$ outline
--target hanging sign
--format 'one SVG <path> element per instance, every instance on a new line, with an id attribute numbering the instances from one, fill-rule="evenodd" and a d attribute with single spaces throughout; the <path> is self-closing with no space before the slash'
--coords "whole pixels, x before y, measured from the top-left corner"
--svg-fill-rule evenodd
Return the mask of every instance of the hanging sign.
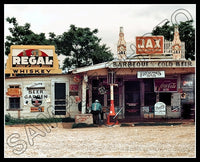
<path id="1" fill-rule="evenodd" d="M 55 48 L 54 46 L 50 46 L 44 45 L 46 46 L 40 45 L 12 45 L 10 48 L 10 54 L 8 55 L 7 64 L 5 71 L 6 74 L 49 74 L 62 73 L 62 71 L 59 67 L 57 56 L 55 53 Z"/>
<path id="2" fill-rule="evenodd" d="M 137 36 L 136 39 L 136 54 L 163 54 L 164 52 L 164 37 L 162 36 Z"/>
<path id="3" fill-rule="evenodd" d="M 154 82 L 154 92 L 177 92 L 177 79 L 155 79 Z"/>
<path id="4" fill-rule="evenodd" d="M 165 71 L 138 71 L 137 74 L 137 78 L 165 78 Z"/>

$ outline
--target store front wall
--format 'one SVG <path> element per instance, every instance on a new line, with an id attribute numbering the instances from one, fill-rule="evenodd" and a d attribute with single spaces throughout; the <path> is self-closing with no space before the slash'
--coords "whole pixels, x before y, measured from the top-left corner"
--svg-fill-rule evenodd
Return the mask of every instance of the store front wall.
<path id="1" fill-rule="evenodd" d="M 4 99 L 5 107 L 5 114 L 9 114 L 15 118 L 46 118 L 53 117 L 57 118 L 64 117 L 69 117 L 69 116 L 73 118 L 78 112 L 78 106 L 75 98 L 80 95 L 79 92 L 81 87 L 78 83 L 73 81 L 73 75 L 50 75 L 48 76 L 16 77 L 10 78 L 6 78 L 5 87 L 4 86 L 5 96 L 5 101 Z"/>
<path id="2" fill-rule="evenodd" d="M 183 79 L 185 75 L 193 75 L 191 74 L 185 74 L 180 71 L 187 71 L 188 69 L 183 70 L 179 69 L 161 69 L 165 72 L 165 76 L 162 78 L 137 78 L 137 71 L 141 71 L 145 69 L 137 69 L 139 70 L 131 69 L 117 69 L 116 72 L 116 78 L 115 78 L 117 86 L 114 87 L 114 100 L 115 110 L 118 111 L 122 107 L 124 108 L 119 115 L 119 118 L 124 119 L 133 119 L 156 118 L 183 118 L 183 110 L 185 113 L 190 109 L 185 103 L 185 111 L 183 108 L 183 99 L 181 98 L 183 86 Z M 88 98 L 89 96 L 88 105 L 90 105 L 95 99 L 99 99 L 102 105 L 108 109 L 110 105 L 110 87 L 107 81 L 107 76 L 104 68 L 103 70 L 96 71 L 97 76 L 89 77 L 89 81 Z M 157 102 L 161 102 L 165 103 L 166 107 L 166 111 L 165 115 L 155 115 L 154 107 Z M 194 93 L 194 89 L 190 89 L 191 93 Z M 158 91 L 158 84 L 161 87 Z M 162 87 L 160 82 L 164 82 Z M 155 72 L 160 70 L 154 69 Z M 193 105 L 194 110 L 194 101 L 192 101 Z M 187 116 L 187 118 L 191 118 L 191 116 Z M 194 82 L 192 85 L 194 86 Z"/>

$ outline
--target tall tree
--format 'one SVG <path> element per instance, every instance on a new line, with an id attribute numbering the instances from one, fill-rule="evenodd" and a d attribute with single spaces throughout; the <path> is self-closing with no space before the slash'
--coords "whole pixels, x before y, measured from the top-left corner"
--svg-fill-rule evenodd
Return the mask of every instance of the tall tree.
<path id="1" fill-rule="evenodd" d="M 92 32 L 90 28 L 83 28 L 77 27 L 74 25 L 70 25 L 70 28 L 68 32 L 64 32 L 62 35 L 58 36 L 54 39 L 57 45 L 58 52 L 66 56 L 66 60 L 65 58 L 64 63 L 63 69 L 66 68 L 74 68 L 86 66 L 112 60 L 113 59 L 113 55 L 109 49 L 105 44 L 101 45 L 100 43 L 101 39 L 100 39 L 94 34 L 98 34 L 98 30 L 96 29 L 92 30 Z"/>
<path id="2" fill-rule="evenodd" d="M 56 53 L 59 55 L 61 54 L 66 56 L 66 59 L 64 61 L 63 69 L 68 68 L 74 68 L 86 66 L 112 60 L 113 59 L 113 55 L 109 49 L 105 44 L 101 45 L 100 43 L 101 39 L 100 39 L 95 35 L 99 31 L 96 29 L 92 30 L 92 32 L 90 28 L 81 28 L 74 25 L 70 25 L 69 31 L 57 36 L 52 32 L 49 33 L 49 39 L 45 38 L 45 33 L 36 34 L 30 30 L 30 25 L 31 24 L 27 23 L 23 26 L 18 25 L 16 18 L 12 17 L 12 18 L 7 17 L 6 21 L 14 26 L 9 29 L 11 36 L 6 36 L 5 49 L 6 49 L 5 53 L 7 56 L 10 52 L 10 46 L 13 45 L 55 45 L 56 49 Z"/>
<path id="3" fill-rule="evenodd" d="M 30 25 L 29 23 L 25 23 L 25 25 L 23 26 L 18 25 L 17 21 L 15 17 L 9 18 L 9 17 L 6 19 L 8 23 L 12 24 L 14 26 L 11 28 L 9 28 L 9 30 L 11 34 L 11 36 L 6 36 L 5 49 L 5 53 L 7 56 L 10 52 L 10 46 L 13 45 L 48 45 L 50 43 L 48 39 L 46 39 L 45 34 L 45 33 L 36 34 L 32 31 L 30 29 Z"/>
<path id="4" fill-rule="evenodd" d="M 182 22 L 178 25 L 180 38 L 181 41 L 185 42 L 185 55 L 186 59 L 190 58 L 191 60 L 195 60 L 195 30 L 192 24 L 193 22 L 193 20 L 189 20 L 189 21 Z M 173 40 L 174 30 L 174 25 L 169 25 L 169 21 L 162 26 L 158 26 L 152 31 L 152 35 L 163 35 L 166 40 L 171 41 Z"/>

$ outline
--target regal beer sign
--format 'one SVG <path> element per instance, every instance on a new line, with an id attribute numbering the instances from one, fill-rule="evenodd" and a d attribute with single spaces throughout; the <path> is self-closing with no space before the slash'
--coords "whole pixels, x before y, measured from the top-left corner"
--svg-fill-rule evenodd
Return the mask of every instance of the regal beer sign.
<path id="1" fill-rule="evenodd" d="M 136 39 L 136 54 L 163 54 L 164 52 L 164 37 L 162 36 L 137 36 Z"/>
<path id="2" fill-rule="evenodd" d="M 12 45 L 10 48 L 10 53 L 8 56 L 7 65 L 5 71 L 6 74 L 53 74 L 62 73 L 62 71 L 59 67 L 57 56 L 55 52 L 55 47 L 53 46 L 44 45 L 46 46 L 40 45 Z"/>

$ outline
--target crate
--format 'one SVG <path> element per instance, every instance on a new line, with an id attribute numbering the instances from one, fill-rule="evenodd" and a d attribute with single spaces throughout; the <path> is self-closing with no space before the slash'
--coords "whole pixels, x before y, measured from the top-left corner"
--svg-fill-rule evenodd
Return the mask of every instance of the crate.
<path id="1" fill-rule="evenodd" d="M 144 118 L 149 118 L 149 114 L 147 113 L 145 113 L 144 116 Z"/>
<path id="2" fill-rule="evenodd" d="M 154 118 L 154 113 L 149 113 L 149 118 Z"/>

